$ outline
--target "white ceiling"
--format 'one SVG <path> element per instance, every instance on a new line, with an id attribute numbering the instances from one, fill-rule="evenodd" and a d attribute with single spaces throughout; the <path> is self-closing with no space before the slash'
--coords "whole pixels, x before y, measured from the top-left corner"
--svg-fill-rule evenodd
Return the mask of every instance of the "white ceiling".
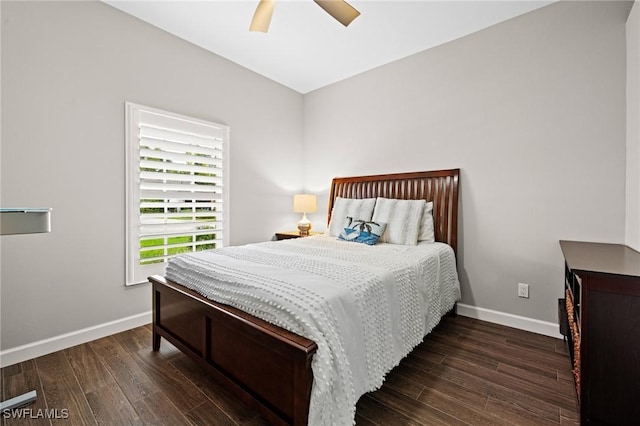
<path id="1" fill-rule="evenodd" d="M 108 4 L 190 42 L 263 75 L 303 94 L 379 66 L 458 38 L 551 3 L 547 1 L 504 0 L 500 1 L 416 0 L 411 1 L 389 0 L 354 0 L 348 2 L 362 14 L 345 28 L 311 0 L 276 0 L 269 33 L 248 32 L 248 28 L 259 0 L 231 0 L 187 1 L 146 0 L 140 1 L 102 0 Z"/>

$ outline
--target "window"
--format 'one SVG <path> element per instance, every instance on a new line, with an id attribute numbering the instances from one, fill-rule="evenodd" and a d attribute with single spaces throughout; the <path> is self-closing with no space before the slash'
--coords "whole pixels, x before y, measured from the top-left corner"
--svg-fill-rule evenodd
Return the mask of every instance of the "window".
<path id="1" fill-rule="evenodd" d="M 227 149 L 228 127 L 126 102 L 127 188 L 127 240 L 126 285 L 146 282 L 149 275 L 158 274 L 163 275 L 166 260 L 177 254 L 223 247 L 228 240 L 228 221 L 224 217 L 228 189 L 227 184 L 228 160 Z"/>

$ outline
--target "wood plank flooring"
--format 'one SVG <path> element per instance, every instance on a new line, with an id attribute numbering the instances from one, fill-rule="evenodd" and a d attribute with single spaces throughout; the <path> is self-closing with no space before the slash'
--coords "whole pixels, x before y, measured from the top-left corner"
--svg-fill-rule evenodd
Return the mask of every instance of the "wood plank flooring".
<path id="1" fill-rule="evenodd" d="M 444 318 L 440 325 L 405 359 L 388 375 L 381 389 L 363 396 L 357 404 L 356 425 L 577 425 L 576 401 L 566 344 L 560 340 L 459 316 Z M 33 389 L 39 394 L 36 402 L 14 413 L 14 418 L 2 418 L 2 425 L 38 425 L 57 424 L 80 425 L 265 425 L 264 419 L 222 388 L 201 368 L 163 339 L 159 353 L 151 351 L 151 326 L 137 328 L 1 369 L 3 400 Z"/>

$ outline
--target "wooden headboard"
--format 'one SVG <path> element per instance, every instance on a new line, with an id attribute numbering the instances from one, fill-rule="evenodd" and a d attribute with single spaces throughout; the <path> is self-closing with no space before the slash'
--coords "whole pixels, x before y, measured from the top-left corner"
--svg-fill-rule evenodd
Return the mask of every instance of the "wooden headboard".
<path id="1" fill-rule="evenodd" d="M 401 199 L 423 199 L 434 202 L 434 224 L 436 241 L 444 242 L 450 245 L 457 254 L 458 195 L 459 175 L 459 169 L 403 173 L 365 176 L 351 177 L 337 177 L 332 180 L 328 209 L 328 224 L 336 197 L 351 198 L 374 198 L 379 197 Z"/>

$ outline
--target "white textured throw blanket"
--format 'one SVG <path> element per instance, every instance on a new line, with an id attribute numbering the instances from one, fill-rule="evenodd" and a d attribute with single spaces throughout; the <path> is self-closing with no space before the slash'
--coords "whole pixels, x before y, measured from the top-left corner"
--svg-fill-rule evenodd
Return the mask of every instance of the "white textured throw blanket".
<path id="1" fill-rule="evenodd" d="M 453 250 L 448 245 L 440 243 L 422 243 L 416 246 L 381 244 L 373 246 L 337 240 L 333 237 L 320 235 L 312 237 L 231 247 L 178 256 L 170 259 L 166 272 L 167 278 L 190 288 L 215 301 L 230 305 L 316 342 L 318 349 L 312 361 L 314 378 L 308 419 L 310 425 L 352 425 L 355 420 L 355 406 L 360 396 L 381 386 L 385 376 L 405 356 L 437 325 L 442 315 L 452 308 L 460 293 Z"/>

